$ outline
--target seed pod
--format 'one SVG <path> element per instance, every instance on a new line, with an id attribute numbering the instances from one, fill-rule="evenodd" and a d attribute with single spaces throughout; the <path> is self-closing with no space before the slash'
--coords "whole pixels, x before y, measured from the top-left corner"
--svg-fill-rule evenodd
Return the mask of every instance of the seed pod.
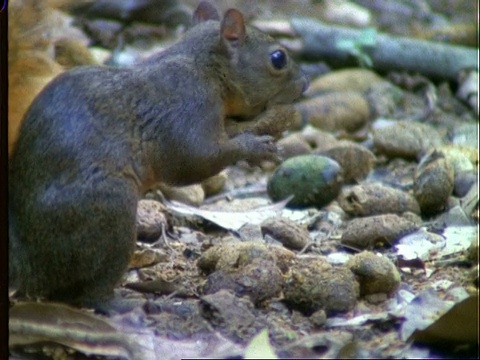
<path id="1" fill-rule="evenodd" d="M 288 159 L 279 166 L 269 180 L 267 186 L 268 195 L 275 201 L 280 201 L 294 194 L 293 198 L 288 205 L 290 207 L 305 207 L 312 206 L 321 207 L 326 205 L 337 197 L 343 184 L 342 170 L 339 164 L 333 160 L 319 155 L 302 155 Z"/>

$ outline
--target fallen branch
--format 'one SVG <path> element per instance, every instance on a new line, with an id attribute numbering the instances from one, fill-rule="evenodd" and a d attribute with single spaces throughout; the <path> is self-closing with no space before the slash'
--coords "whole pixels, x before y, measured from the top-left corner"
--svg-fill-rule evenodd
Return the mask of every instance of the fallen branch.
<path id="1" fill-rule="evenodd" d="M 297 34 L 301 39 L 301 47 L 295 41 L 295 52 L 299 52 L 301 56 L 312 59 L 325 61 L 334 67 L 352 66 L 352 51 L 340 45 L 348 42 L 358 45 L 359 53 L 353 55 L 357 56 L 357 62 L 368 58 L 368 65 L 378 71 L 407 71 L 416 72 L 434 79 L 456 80 L 460 71 L 464 69 L 477 69 L 478 49 L 435 42 L 395 36 L 381 33 L 369 32 L 366 36 L 366 30 L 330 25 L 311 18 L 293 18 L 289 22 L 279 23 L 278 21 L 271 25 L 266 22 L 255 22 L 255 26 L 268 32 L 272 31 L 275 36 L 283 35 L 289 39 L 282 43 L 288 45 L 291 41 L 292 34 Z M 361 55 L 360 60 L 357 55 Z"/>

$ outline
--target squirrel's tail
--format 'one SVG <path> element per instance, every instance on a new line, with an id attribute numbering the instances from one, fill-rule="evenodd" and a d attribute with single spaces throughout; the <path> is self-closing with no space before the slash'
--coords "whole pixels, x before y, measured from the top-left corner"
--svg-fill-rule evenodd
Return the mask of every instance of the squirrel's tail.
<path id="1" fill-rule="evenodd" d="M 8 64 L 9 80 L 8 113 L 9 129 L 8 133 L 9 155 L 15 144 L 23 117 L 34 98 L 41 91 L 45 85 L 64 70 L 65 66 L 60 65 L 56 57 L 57 45 L 60 41 L 64 44 L 66 38 L 78 43 L 77 50 L 85 52 L 87 42 L 78 40 L 84 35 L 78 30 L 73 28 L 65 14 L 59 10 L 79 1 L 72 0 L 10 0 L 8 6 Z M 92 58 L 84 61 L 88 63 L 94 61 Z"/>

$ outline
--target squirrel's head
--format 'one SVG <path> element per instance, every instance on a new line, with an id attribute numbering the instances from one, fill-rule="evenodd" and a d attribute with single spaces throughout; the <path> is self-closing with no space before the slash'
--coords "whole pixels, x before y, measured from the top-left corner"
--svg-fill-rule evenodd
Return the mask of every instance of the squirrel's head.
<path id="1" fill-rule="evenodd" d="M 196 24 L 212 20 L 216 23 L 215 27 L 218 34 L 214 55 L 222 81 L 229 93 L 226 97 L 229 109 L 228 113 L 232 116 L 250 116 L 260 112 L 270 104 L 285 104 L 290 103 L 301 96 L 308 86 L 308 79 L 298 66 L 289 55 L 288 50 L 276 42 L 273 38 L 257 29 L 245 25 L 245 21 L 241 12 L 235 9 L 230 9 L 225 12 L 223 19 L 221 19 L 216 9 L 208 2 L 201 2 L 195 12 L 192 20 Z"/>

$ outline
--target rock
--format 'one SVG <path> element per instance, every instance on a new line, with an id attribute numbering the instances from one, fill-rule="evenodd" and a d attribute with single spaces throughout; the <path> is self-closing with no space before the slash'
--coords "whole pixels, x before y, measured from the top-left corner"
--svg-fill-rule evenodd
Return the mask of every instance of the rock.
<path id="1" fill-rule="evenodd" d="M 287 271 L 289 264 L 295 256 L 294 253 L 282 247 L 273 245 L 267 246 L 257 242 L 238 242 L 230 241 L 212 247 L 205 251 L 199 259 L 197 265 L 202 271 L 208 274 L 220 270 L 227 272 L 240 268 L 252 263 L 256 259 L 269 260 L 274 262 L 279 268 L 283 272 Z"/>
<path id="2" fill-rule="evenodd" d="M 463 76 L 459 76 L 459 81 L 460 83 L 456 95 L 459 98 L 463 101 L 469 104 L 472 109 L 473 109 L 477 116 L 479 115 L 478 92 L 478 86 L 479 78 L 478 69 L 476 69 L 464 74 L 460 74 Z"/>
<path id="3" fill-rule="evenodd" d="M 394 116 L 404 97 L 404 94 L 402 90 L 389 82 L 383 81 L 372 85 L 364 94 L 369 104 L 372 114 L 374 118 Z"/>
<path id="4" fill-rule="evenodd" d="M 359 296 L 359 285 L 351 271 L 344 267 L 333 267 L 324 260 L 320 258 L 314 259 L 303 259 L 292 266 L 286 277 L 286 282 L 284 290 L 284 295 L 285 301 L 291 306 L 308 315 L 312 314 L 320 310 L 324 310 L 328 314 L 333 314 L 339 312 L 345 312 L 353 309 Z"/>
<path id="5" fill-rule="evenodd" d="M 380 246 L 392 246 L 394 242 L 402 237 L 419 229 L 418 225 L 397 215 L 391 214 L 380 215 L 353 219 L 348 223 L 346 229 L 342 232 L 341 243 L 356 249 L 371 249 Z"/>
<path id="6" fill-rule="evenodd" d="M 345 212 L 353 216 L 367 216 L 383 214 L 401 214 L 405 212 L 411 212 L 415 214 L 420 214 L 420 208 L 415 198 L 411 195 L 400 190 L 382 185 L 378 183 L 366 183 L 354 186 L 342 191 L 338 199 L 338 203 Z"/>
<path id="7" fill-rule="evenodd" d="M 354 132 L 365 126 L 371 116 L 369 105 L 367 101 L 363 95 L 357 92 L 351 91 L 339 92 L 341 91 L 335 91 L 297 103 L 295 107 L 300 114 L 304 124 L 310 124 L 320 129 L 328 131 L 339 131 Z"/>
<path id="8" fill-rule="evenodd" d="M 263 301 L 279 295 L 284 285 L 284 279 L 280 270 L 273 261 L 256 258 L 249 264 L 243 267 L 227 272 L 220 270 L 209 275 L 203 289 L 205 294 L 212 294 L 222 289 L 229 290 L 239 296 L 248 296 L 255 305 Z"/>
<path id="9" fill-rule="evenodd" d="M 167 261 L 168 257 L 166 254 L 156 249 L 152 249 L 146 248 L 148 249 L 143 249 L 139 251 L 135 251 L 131 259 L 129 264 L 129 268 L 136 268 L 149 267 L 157 264 L 161 262 Z"/>
<path id="10" fill-rule="evenodd" d="M 324 14 L 324 18 L 329 22 L 342 24 L 344 26 L 348 25 L 361 28 L 367 27 L 370 25 L 372 16 L 368 8 L 359 5 L 353 2 L 344 0 L 340 1 L 338 0 L 325 0 L 319 4 L 322 4 L 322 11 Z"/>
<path id="11" fill-rule="evenodd" d="M 178 286 L 173 282 L 166 281 L 160 278 L 159 279 L 143 281 L 139 282 L 134 282 L 125 284 L 125 287 L 129 289 L 134 290 L 141 293 L 154 293 L 158 295 L 169 295 L 173 293 L 178 290 Z"/>
<path id="12" fill-rule="evenodd" d="M 181 187 L 175 187 L 164 184 L 160 184 L 159 187 L 161 191 L 169 200 L 173 200 L 178 201 L 190 205 L 195 206 L 199 206 L 203 201 L 205 197 L 204 191 L 201 185 L 197 184 Z"/>
<path id="13" fill-rule="evenodd" d="M 478 145 L 479 141 L 478 134 L 478 121 L 473 123 L 467 123 L 461 124 L 454 129 L 452 135 L 452 144 L 470 148 L 470 149 L 474 150 L 478 160 Z"/>
<path id="14" fill-rule="evenodd" d="M 348 261 L 346 265 L 356 276 L 360 285 L 360 292 L 361 296 L 383 293 L 390 295 L 398 288 L 401 278 L 396 266 L 385 256 L 377 255 L 368 251 L 364 251 L 355 255 Z"/>
<path id="15" fill-rule="evenodd" d="M 477 182 L 478 178 L 478 172 L 474 170 L 470 171 L 466 171 L 455 173 L 454 179 L 454 183 L 453 194 L 458 197 L 463 197 L 468 194 L 473 185 Z"/>
<path id="16" fill-rule="evenodd" d="M 373 135 L 375 148 L 381 153 L 391 158 L 396 157 L 400 157 L 410 159 L 418 159 L 423 153 L 431 148 L 439 147 L 443 145 L 442 138 L 435 128 L 426 124 L 412 121 L 398 121 L 391 125 L 374 130 Z"/>
<path id="17" fill-rule="evenodd" d="M 471 260 L 474 264 L 477 263 L 478 265 L 479 257 L 479 246 L 478 239 L 472 238 L 471 244 L 468 249 L 467 254 L 467 258 Z"/>
<path id="18" fill-rule="evenodd" d="M 167 216 L 166 218 L 165 214 L 167 211 L 163 204 L 154 200 L 140 200 L 138 204 L 137 211 L 136 225 L 137 227 L 137 237 L 139 241 L 150 242 L 154 242 L 158 240 L 162 234 L 162 230 L 168 228 Z"/>
<path id="19" fill-rule="evenodd" d="M 332 159 L 339 163 L 343 170 L 343 176 L 345 183 L 359 182 L 368 176 L 373 167 L 376 159 L 374 154 L 365 147 L 351 141 L 343 140 L 334 145 L 327 150 L 319 152 L 315 152 L 316 154 L 323 155 Z"/>
<path id="20" fill-rule="evenodd" d="M 237 341 L 245 341 L 252 338 L 259 330 L 255 328 L 255 316 L 253 312 L 253 304 L 246 298 L 238 298 L 230 292 L 226 290 L 221 290 L 213 294 L 206 295 L 201 297 L 199 306 L 202 317 L 211 323 L 214 329 L 218 330 L 225 335 Z"/>
<path id="21" fill-rule="evenodd" d="M 455 145 L 445 145 L 435 150 L 442 153 L 443 155 L 453 167 L 455 173 L 473 170 L 475 170 L 475 168 L 478 164 L 478 150 L 476 147 L 475 149 L 467 147 Z"/>
<path id="22" fill-rule="evenodd" d="M 414 195 L 418 202 L 423 214 L 430 215 L 436 214 L 444 210 L 447 205 L 449 198 L 453 191 L 454 185 L 454 171 L 450 163 L 441 152 L 434 150 L 423 157 L 416 170 L 414 178 Z"/>
<path id="23" fill-rule="evenodd" d="M 218 174 L 208 178 L 206 180 L 202 181 L 201 186 L 205 194 L 205 196 L 209 196 L 214 195 L 220 192 L 224 187 L 228 177 L 226 173 L 226 171 L 223 171 Z"/>
<path id="24" fill-rule="evenodd" d="M 302 250 L 310 241 L 310 235 L 306 227 L 300 225 L 293 221 L 286 218 L 273 217 L 266 220 L 261 224 L 262 236 L 268 235 L 280 242 L 286 247 L 295 250 Z"/>
<path id="25" fill-rule="evenodd" d="M 303 137 L 300 133 L 294 133 L 282 139 L 277 142 L 277 146 L 279 150 L 279 154 L 282 159 L 287 159 L 295 156 L 307 154 L 311 153 L 311 148 L 309 144 Z"/>
<path id="26" fill-rule="evenodd" d="M 453 193 L 460 198 L 466 195 L 475 182 L 478 177 L 478 170 L 475 168 L 478 163 L 478 148 L 473 153 L 471 148 L 455 145 L 445 145 L 436 150 L 442 153 L 448 163 L 453 167 L 454 179 L 454 186 Z"/>
<path id="27" fill-rule="evenodd" d="M 302 131 L 302 136 L 311 146 L 315 148 L 317 152 L 321 151 L 326 150 L 336 145 L 338 141 L 335 136 L 330 133 L 316 128 L 310 125 L 306 125 Z"/>
<path id="28" fill-rule="evenodd" d="M 351 69 L 346 69 L 330 72 L 315 79 L 311 83 L 305 95 L 311 97 L 323 92 L 324 93 L 330 91 L 353 91 L 363 93 L 370 89 L 373 86 L 377 84 L 386 82 L 384 79 L 371 70 L 359 68 L 349 68 Z"/>
<path id="29" fill-rule="evenodd" d="M 327 316 L 324 310 L 322 308 L 321 310 L 315 311 L 309 318 L 310 321 L 312 325 L 316 328 L 320 328 L 326 323 L 327 317 Z"/>

